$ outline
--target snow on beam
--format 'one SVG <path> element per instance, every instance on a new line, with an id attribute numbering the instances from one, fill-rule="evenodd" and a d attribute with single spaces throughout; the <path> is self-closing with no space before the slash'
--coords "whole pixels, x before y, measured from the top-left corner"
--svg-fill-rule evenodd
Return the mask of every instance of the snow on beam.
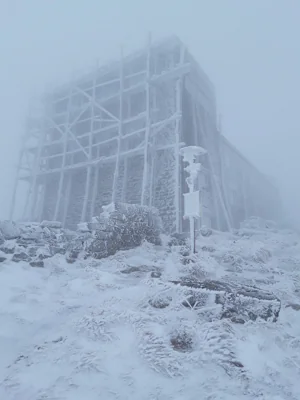
<path id="1" fill-rule="evenodd" d="M 147 54 L 147 66 L 146 89 L 146 128 L 145 135 L 144 158 L 143 177 L 142 181 L 141 204 L 145 206 L 146 198 L 146 193 L 148 177 L 148 167 L 149 145 L 149 139 L 151 126 L 150 105 L 150 77 L 151 79 L 150 73 L 151 51 L 151 36 L 150 33 L 148 37 Z"/>
<path id="2" fill-rule="evenodd" d="M 85 96 L 92 102 L 93 102 L 95 106 L 96 106 L 102 111 L 108 115 L 113 119 L 117 121 L 119 121 L 119 120 L 116 116 L 111 113 L 101 105 L 91 96 L 83 90 L 77 87 L 74 88 L 78 91 L 78 92 L 83 94 Z"/>
<path id="3" fill-rule="evenodd" d="M 115 167 L 114 175 L 113 179 L 112 196 L 112 202 L 116 202 L 116 197 L 118 180 L 119 172 L 120 158 L 121 146 L 121 142 L 123 131 L 123 96 L 124 76 L 123 55 L 123 51 L 121 48 L 120 74 L 120 88 L 119 109 L 120 110 L 119 119 L 118 135 L 117 142 L 117 151 Z"/>

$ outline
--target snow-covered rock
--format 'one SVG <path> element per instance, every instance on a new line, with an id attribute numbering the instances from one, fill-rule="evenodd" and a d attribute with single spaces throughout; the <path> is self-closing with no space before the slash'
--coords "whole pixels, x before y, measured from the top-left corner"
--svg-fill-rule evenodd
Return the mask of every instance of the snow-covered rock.
<path id="1" fill-rule="evenodd" d="M 89 254 L 98 259 L 113 255 L 120 250 L 130 249 L 139 246 L 144 240 L 154 244 L 161 244 L 160 234 L 162 227 L 161 220 L 156 209 L 144 206 L 121 203 L 113 203 L 103 208 L 103 211 L 98 218 L 94 218 L 90 229 L 94 231 L 94 239 L 90 241 L 89 245 L 86 249 Z"/>
<path id="2" fill-rule="evenodd" d="M 79 253 L 72 263 L 67 262 L 65 256 L 59 254 L 43 260 L 44 264 L 34 264 L 50 247 L 47 241 L 69 243 L 80 234 L 68 236 L 44 227 L 40 246 L 31 262 L 11 262 L 12 254 L 1 253 L 6 259 L 0 266 L 0 397 L 7 400 L 42 399 L 56 399 L 73 400 L 78 398 L 118 400 L 122 399 L 141 400 L 199 399 L 224 400 L 299 400 L 300 384 L 300 323 L 299 317 L 300 291 L 299 273 L 300 257 L 300 237 L 296 234 L 265 229 L 253 230 L 251 235 L 213 233 L 210 237 L 200 236 L 197 243 L 198 253 L 191 257 L 185 246 L 161 246 L 145 243 L 133 249 L 122 251 L 101 260 L 84 259 L 85 251 L 79 246 Z M 23 247 L 15 240 L 8 241 L 17 251 L 29 252 L 33 244 Z M 72 249 L 66 246 L 68 257 Z"/>
<path id="3" fill-rule="evenodd" d="M 46 221 L 42 221 L 40 225 L 41 225 L 42 228 L 57 229 L 62 229 L 62 223 L 59 221 L 48 221 L 44 220 Z"/>
<path id="4" fill-rule="evenodd" d="M 1 237 L 2 237 L 6 240 L 10 240 L 18 238 L 20 235 L 20 230 L 16 223 L 8 220 L 3 220 L 5 221 L 0 221 L 0 230 L 2 234 Z"/>

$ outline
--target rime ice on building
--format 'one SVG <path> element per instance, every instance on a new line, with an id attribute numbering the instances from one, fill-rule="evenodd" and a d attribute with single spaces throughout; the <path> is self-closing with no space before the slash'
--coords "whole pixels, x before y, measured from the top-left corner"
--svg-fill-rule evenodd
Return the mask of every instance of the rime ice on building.
<path id="1" fill-rule="evenodd" d="M 183 163 L 180 151 L 181 146 L 200 146 L 207 150 L 207 155 L 201 158 L 202 169 L 195 189 L 200 191 L 202 208 L 200 223 L 219 229 L 226 229 L 253 215 L 273 219 L 280 205 L 276 188 L 229 143 L 218 131 L 214 88 L 209 79 L 177 37 L 158 43 L 149 43 L 145 48 L 112 64 L 100 68 L 46 95 L 41 102 L 43 109 L 28 119 L 12 204 L 12 213 L 20 182 L 26 183 L 29 188 L 24 207 L 24 218 L 31 220 L 60 220 L 65 227 L 74 228 L 78 223 L 90 220 L 101 212 L 101 207 L 115 201 L 155 206 L 159 209 L 166 232 L 189 231 L 188 221 L 183 220 L 183 193 L 188 191 Z"/>

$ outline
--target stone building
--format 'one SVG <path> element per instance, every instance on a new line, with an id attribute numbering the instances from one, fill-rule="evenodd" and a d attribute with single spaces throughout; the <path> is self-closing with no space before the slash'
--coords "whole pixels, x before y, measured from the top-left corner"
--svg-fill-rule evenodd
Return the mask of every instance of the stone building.
<path id="1" fill-rule="evenodd" d="M 12 213 L 20 184 L 27 185 L 28 191 L 24 203 L 24 218 L 32 220 L 60 220 L 64 226 L 74 229 L 78 223 L 90 220 L 101 212 L 101 207 L 115 201 L 148 205 L 159 209 L 166 232 L 179 232 L 188 230 L 188 222 L 183 219 L 183 193 L 187 191 L 184 168 L 179 151 L 183 145 L 199 145 L 207 150 L 208 154 L 202 158 L 203 167 L 199 178 L 198 187 L 203 205 L 200 224 L 224 230 L 239 226 L 240 221 L 253 215 L 270 219 L 275 218 L 280 208 L 279 194 L 272 183 L 243 157 L 222 135 L 217 128 L 217 117 L 215 93 L 213 85 L 196 61 L 176 36 L 157 43 L 148 42 L 146 47 L 114 63 L 99 67 L 42 97 L 40 107 L 28 119 L 12 204 Z"/>

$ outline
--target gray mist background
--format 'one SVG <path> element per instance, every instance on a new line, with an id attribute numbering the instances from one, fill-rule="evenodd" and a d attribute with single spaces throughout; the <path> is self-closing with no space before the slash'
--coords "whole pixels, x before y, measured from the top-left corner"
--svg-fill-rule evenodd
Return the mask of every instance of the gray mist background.
<path id="1" fill-rule="evenodd" d="M 152 31 L 153 39 L 158 39 L 171 34 L 177 34 L 186 44 L 215 84 L 219 111 L 222 115 L 222 130 L 227 138 L 264 172 L 278 179 L 286 207 L 290 215 L 300 223 L 300 185 L 299 181 L 300 165 L 299 151 L 300 143 L 300 0 L 83 0 L 0 0 L 0 218 L 7 218 L 24 121 L 31 96 L 43 93 L 48 88 L 67 79 L 74 71 L 91 67 L 98 60 L 101 64 L 118 57 L 120 45 L 124 46 L 125 54 L 145 44 L 148 31 Z"/>

